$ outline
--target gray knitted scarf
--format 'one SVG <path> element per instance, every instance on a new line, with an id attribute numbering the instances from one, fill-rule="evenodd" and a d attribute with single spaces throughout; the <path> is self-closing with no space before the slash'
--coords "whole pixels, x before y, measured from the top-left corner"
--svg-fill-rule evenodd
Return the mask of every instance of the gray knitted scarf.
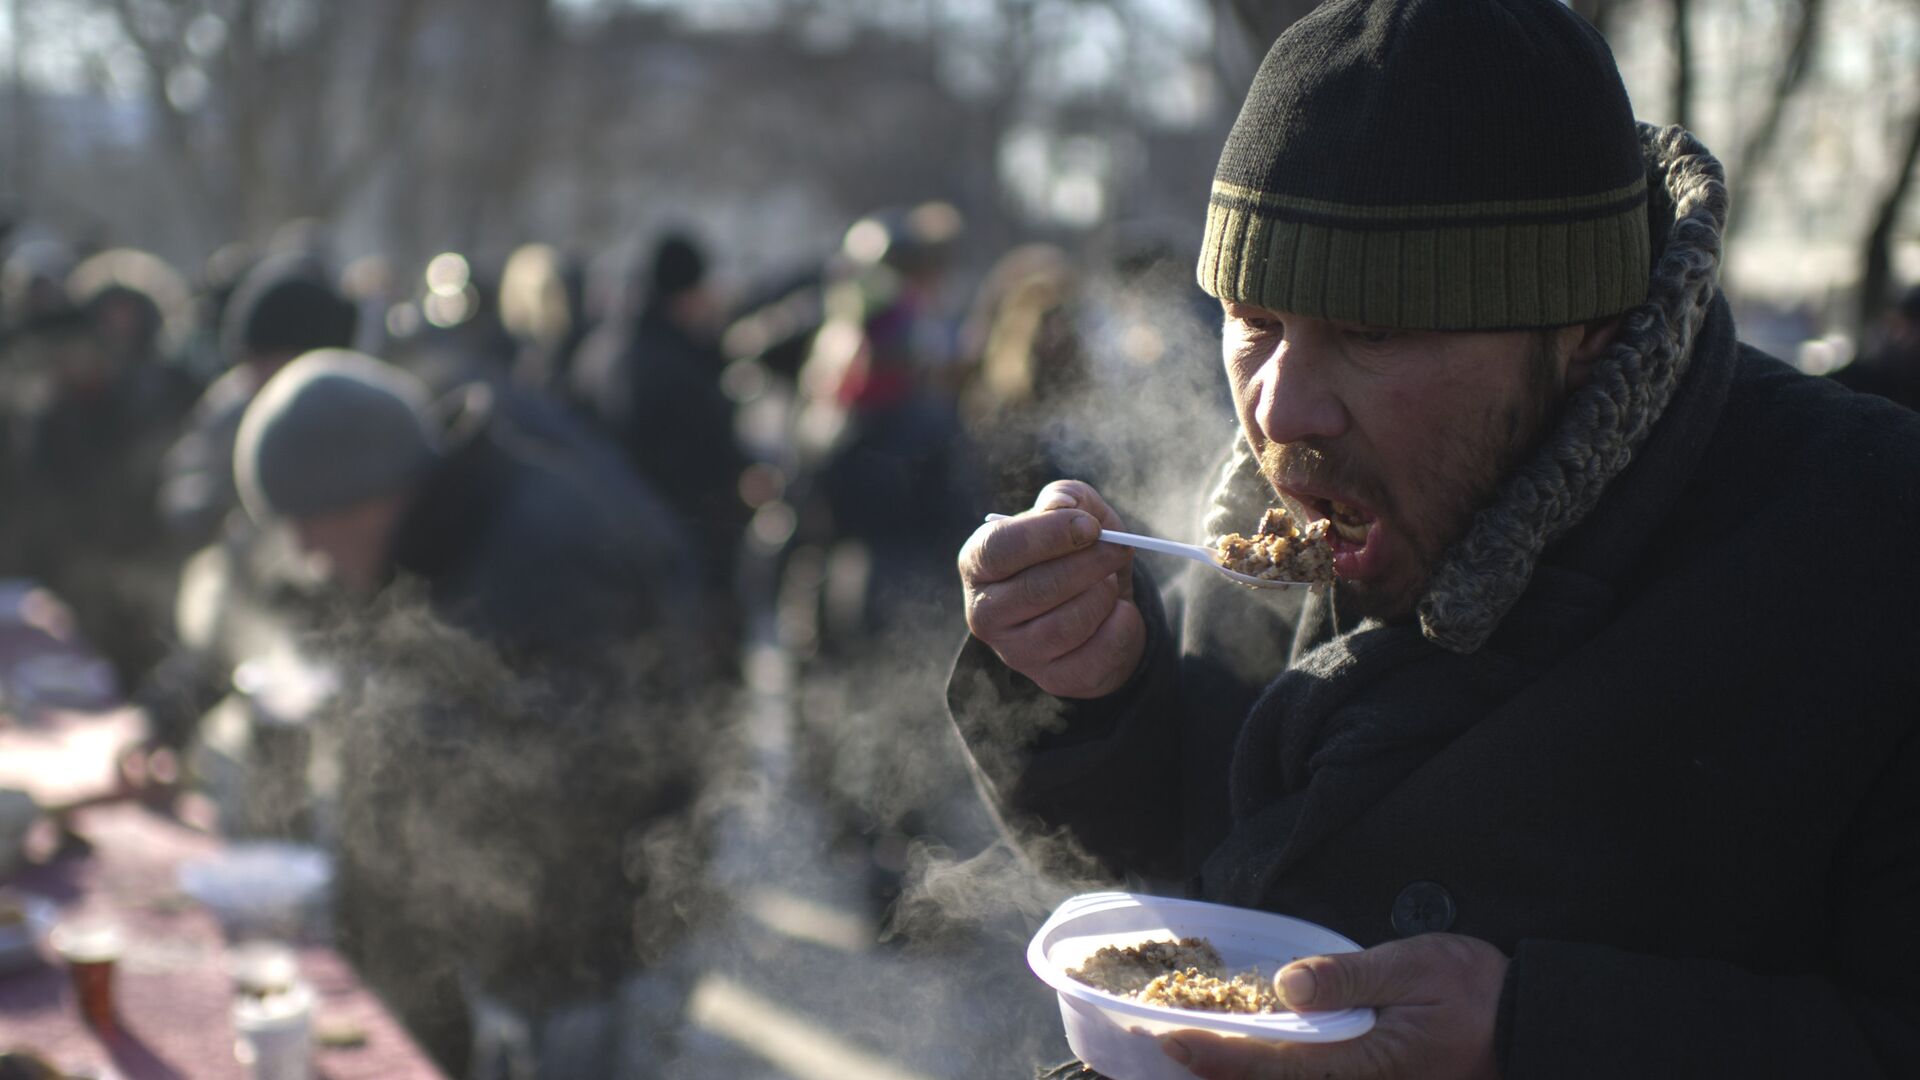
<path id="1" fill-rule="evenodd" d="M 1581 522 L 1629 463 L 1667 407 L 1686 368 L 1693 342 L 1715 293 L 1727 199 L 1722 166 L 1693 135 L 1677 127 L 1642 126 L 1639 133 L 1649 169 L 1650 219 L 1671 222 L 1652 273 L 1647 301 L 1627 314 L 1609 354 L 1596 364 L 1592 380 L 1571 395 L 1556 427 L 1539 449 L 1506 480 L 1459 541 L 1446 550 L 1417 608 L 1424 638 L 1462 655 L 1478 651 L 1527 587 L 1543 548 Z M 1210 504 L 1206 527 L 1210 536 L 1242 527 L 1272 501 L 1272 494 L 1243 438 L 1238 440 Z"/>

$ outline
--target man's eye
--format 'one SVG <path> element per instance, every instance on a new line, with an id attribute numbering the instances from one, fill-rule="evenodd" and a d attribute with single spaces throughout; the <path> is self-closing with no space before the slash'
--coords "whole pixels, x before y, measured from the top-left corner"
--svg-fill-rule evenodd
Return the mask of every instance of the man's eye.
<path id="1" fill-rule="evenodd" d="M 1284 330 L 1284 323 L 1280 319 L 1269 316 L 1259 315 L 1239 315 L 1234 318 L 1249 334 L 1264 335 L 1278 333 Z"/>
<path id="2" fill-rule="evenodd" d="M 1347 331 L 1349 337 L 1367 344 L 1374 345 L 1383 344 L 1392 340 L 1397 336 L 1395 331 L 1378 329 L 1351 329 Z"/>

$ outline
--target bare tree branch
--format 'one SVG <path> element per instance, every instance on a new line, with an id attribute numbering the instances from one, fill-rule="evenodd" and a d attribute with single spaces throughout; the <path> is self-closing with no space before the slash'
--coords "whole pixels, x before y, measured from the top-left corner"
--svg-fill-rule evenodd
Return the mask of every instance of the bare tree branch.
<path id="1" fill-rule="evenodd" d="M 409 63 L 412 42 L 424 16 L 424 0 L 387 0 L 384 10 L 386 18 L 374 33 L 379 48 L 369 81 L 363 125 L 359 127 L 360 137 L 337 155 L 314 188 L 313 213 L 334 213 L 353 189 L 367 179 L 384 154 L 391 152 L 394 141 L 419 111 L 420 99 L 413 89 L 412 67 Z"/>
<path id="2" fill-rule="evenodd" d="M 1672 13 L 1671 40 L 1673 55 L 1671 90 L 1672 111 L 1671 122 L 1681 127 L 1691 129 L 1693 90 L 1693 55 L 1691 29 L 1692 0 L 1672 0 Z"/>
<path id="3" fill-rule="evenodd" d="M 1729 235 L 1735 233 L 1750 215 L 1743 213 L 1744 200 L 1775 144 L 1787 106 L 1804 85 L 1813 68 L 1820 27 L 1825 10 L 1824 0 L 1797 0 L 1793 31 L 1766 110 L 1743 144 L 1735 164 L 1729 171 Z"/>
<path id="4" fill-rule="evenodd" d="M 1861 263 L 1862 269 L 1856 312 L 1856 340 L 1862 340 L 1890 297 L 1892 286 L 1891 252 L 1893 236 L 1911 191 L 1917 164 L 1920 160 L 1920 106 L 1916 106 L 1907 122 L 1908 132 L 1903 154 L 1887 190 L 1880 201 L 1872 224 L 1863 243 Z"/>
<path id="5" fill-rule="evenodd" d="M 160 150 L 193 198 L 197 217 L 204 217 L 217 203 L 218 195 L 213 181 L 195 150 L 191 119 L 173 102 L 168 92 L 168 79 L 179 60 L 179 35 L 169 27 L 156 29 L 147 18 L 152 8 L 141 9 L 134 0 L 109 0 L 108 7 L 121 31 L 139 55 L 146 102 L 158 120 L 162 142 Z"/>

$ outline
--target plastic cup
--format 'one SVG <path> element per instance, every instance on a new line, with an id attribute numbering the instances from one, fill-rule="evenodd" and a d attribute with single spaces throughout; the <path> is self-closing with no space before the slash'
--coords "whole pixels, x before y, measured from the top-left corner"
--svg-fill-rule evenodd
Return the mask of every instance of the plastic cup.
<path id="1" fill-rule="evenodd" d="M 229 950 L 227 967 L 236 996 L 250 996 L 262 998 L 291 989 L 300 982 L 297 954 L 290 946 L 275 941 L 259 940 L 238 945 Z"/>
<path id="2" fill-rule="evenodd" d="M 306 984 L 297 982 L 286 989 L 264 995 L 242 994 L 235 999 L 232 1014 L 236 1033 L 235 1056 L 254 1080 L 312 1080 L 312 991 Z"/>
<path id="3" fill-rule="evenodd" d="M 80 1012 L 85 1022 L 104 1038 L 111 1037 L 115 1030 L 114 984 L 116 963 L 123 949 L 123 936 L 117 925 L 103 921 L 96 922 L 64 923 L 53 930 L 48 941 L 64 961 L 69 969 Z"/>

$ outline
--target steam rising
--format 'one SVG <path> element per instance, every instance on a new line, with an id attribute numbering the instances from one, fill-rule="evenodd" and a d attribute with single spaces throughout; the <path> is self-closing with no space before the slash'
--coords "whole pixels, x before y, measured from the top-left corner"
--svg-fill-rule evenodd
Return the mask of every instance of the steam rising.
<path id="1" fill-rule="evenodd" d="M 897 591 L 883 626 L 807 660 L 780 646 L 788 613 L 763 610 L 753 620 L 745 687 L 696 673 L 671 629 L 613 659 L 563 656 L 532 664 L 435 620 L 418 592 L 393 589 L 315 646 L 342 661 L 343 700 L 316 732 L 322 756 L 339 761 L 339 816 L 319 815 L 321 836 L 343 853 L 344 943 L 402 1017 L 430 1032 L 449 987 L 475 984 L 535 1011 L 593 980 L 579 965 L 637 963 L 647 973 L 651 1006 L 635 1010 L 627 1057 L 673 1065 L 663 1075 L 699 1077 L 748 1052 L 680 1002 L 772 1001 L 822 1030 L 925 1076 L 1015 1075 L 1066 1054 L 1050 992 L 1024 969 L 1024 942 L 1066 895 L 1116 885 L 1068 836 L 1001 819 L 980 797 L 970 763 L 944 710 L 945 682 L 965 632 L 950 552 L 940 552 L 931 572 Z M 1213 331 L 1179 260 L 1084 284 L 1073 312 L 1087 368 L 1074 393 L 1041 411 L 1026 434 L 1105 495 L 1132 527 L 1189 540 L 1213 462 L 1234 434 Z M 846 933 L 785 935 L 766 911 L 804 912 L 809 903 L 860 914 L 872 928 L 873 948 L 833 947 Z M 991 718 L 994 740 L 1010 755 L 1060 719 L 1044 703 Z M 576 968 L 552 985 L 525 976 L 559 958 Z M 401 931 L 355 917 L 354 906 L 393 916 Z M 985 753 L 986 772 L 1012 763 Z"/>

